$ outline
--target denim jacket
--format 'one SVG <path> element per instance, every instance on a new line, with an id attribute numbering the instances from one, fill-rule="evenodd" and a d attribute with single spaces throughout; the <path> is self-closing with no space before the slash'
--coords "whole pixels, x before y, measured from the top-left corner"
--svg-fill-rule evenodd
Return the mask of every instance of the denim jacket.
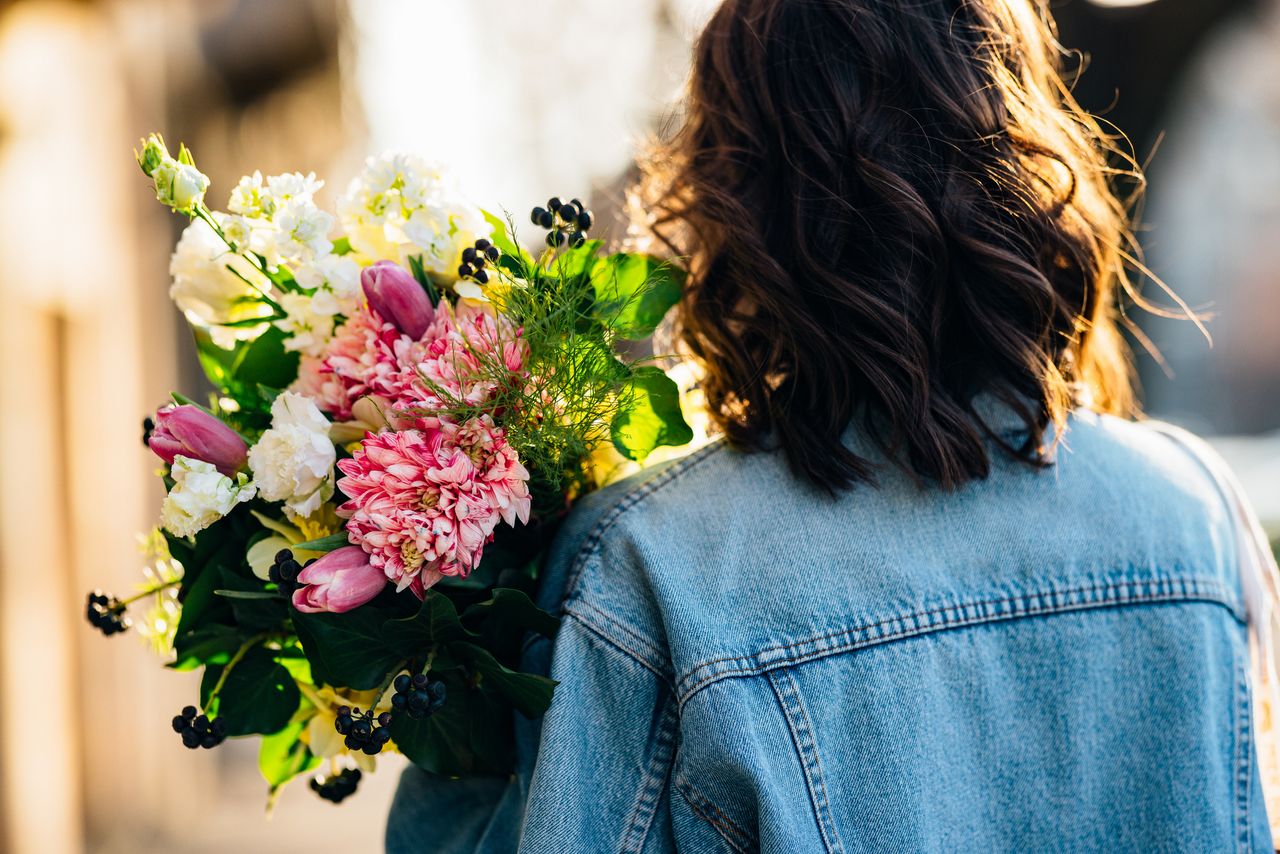
<path id="1" fill-rule="evenodd" d="M 777 454 L 742 455 L 718 443 L 586 498 L 560 535 L 542 584 L 543 604 L 565 618 L 555 642 L 533 642 L 527 660 L 561 682 L 544 720 L 519 723 L 520 770 L 513 780 L 449 781 L 410 768 L 401 780 L 387 832 L 388 851 L 584 852 L 1271 851 L 1271 843 L 1252 743 L 1247 648 L 1231 520 L 1209 476 L 1175 442 L 1150 427 L 1087 413 L 1071 417 L 1051 467 L 1038 471 L 995 453 L 990 477 L 950 492 L 922 488 L 886 464 L 877 482 L 829 498 L 795 479 Z M 854 436 L 855 450 L 877 456 Z"/>

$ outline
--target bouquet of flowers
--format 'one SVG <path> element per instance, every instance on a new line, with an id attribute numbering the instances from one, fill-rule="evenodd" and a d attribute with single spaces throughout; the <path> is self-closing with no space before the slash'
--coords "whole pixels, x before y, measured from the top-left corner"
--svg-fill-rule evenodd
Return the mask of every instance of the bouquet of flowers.
<path id="1" fill-rule="evenodd" d="M 246 175 L 232 191 L 225 212 L 206 207 L 207 180 L 184 145 L 175 158 L 154 134 L 143 142 L 137 159 L 163 204 L 191 219 L 171 257 L 172 297 L 192 325 L 201 366 L 215 390 L 205 405 L 179 395 L 144 422 L 144 441 L 162 461 L 166 491 L 157 531 L 147 538 L 149 572 L 140 592 L 125 600 L 96 591 L 87 597 L 89 622 L 109 636 L 130 627 L 129 604 L 150 603 L 140 627 L 176 670 L 204 669 L 198 697 L 171 720 L 187 748 L 212 748 L 231 736 L 261 735 L 260 765 L 273 797 L 286 782 L 329 762 L 310 784 L 327 801 L 345 799 L 382 750 L 397 750 L 425 770 L 446 775 L 505 773 L 511 768 L 511 710 L 537 717 L 552 702 L 553 681 L 518 669 L 524 633 L 554 634 L 558 622 L 531 601 L 541 555 L 573 499 L 596 486 L 597 460 L 613 451 L 639 462 L 660 445 L 682 445 L 692 438 L 674 381 L 650 361 L 619 357 L 614 342 L 647 338 L 682 291 L 681 271 L 643 254 L 607 253 L 588 236 L 593 216 L 577 199 L 532 209 L 532 222 L 547 233 L 536 257 L 517 244 L 513 224 L 469 204 L 438 165 L 407 154 L 370 158 L 332 214 L 317 205 L 315 174 Z"/>

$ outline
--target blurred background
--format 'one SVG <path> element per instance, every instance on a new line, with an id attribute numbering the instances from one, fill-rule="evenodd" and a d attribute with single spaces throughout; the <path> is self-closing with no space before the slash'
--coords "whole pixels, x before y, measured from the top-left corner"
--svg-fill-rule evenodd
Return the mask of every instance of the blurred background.
<path id="1" fill-rule="evenodd" d="M 691 40 L 715 0 L 82 0 L 0 0 L 0 852 L 172 852 L 377 850 L 397 768 L 392 758 L 339 810 L 295 782 L 268 818 L 252 740 L 207 753 L 183 750 L 168 719 L 196 694 L 195 676 L 168 672 L 130 635 L 104 642 L 81 619 L 86 589 L 132 590 L 142 563 L 135 534 L 152 526 L 162 493 L 152 458 L 140 446 L 140 420 L 174 389 L 196 395 L 201 384 L 187 331 L 166 296 L 168 256 L 182 224 L 156 203 L 131 158 L 136 139 L 155 129 L 190 146 L 213 181 L 210 203 L 219 208 L 241 173 L 315 170 L 331 203 L 368 153 L 394 147 L 449 161 L 480 204 L 522 212 L 554 193 L 583 196 L 616 234 L 636 144 L 656 129 L 680 92 Z M 1078 100 L 1126 134 L 1150 176 L 1142 239 L 1150 266 L 1193 306 L 1212 312 L 1213 348 L 1189 323 L 1136 317 L 1164 358 L 1138 357 L 1148 411 L 1209 435 L 1237 470 L 1274 533 L 1280 526 L 1280 0 L 1054 0 L 1063 44 L 1081 52 Z"/>

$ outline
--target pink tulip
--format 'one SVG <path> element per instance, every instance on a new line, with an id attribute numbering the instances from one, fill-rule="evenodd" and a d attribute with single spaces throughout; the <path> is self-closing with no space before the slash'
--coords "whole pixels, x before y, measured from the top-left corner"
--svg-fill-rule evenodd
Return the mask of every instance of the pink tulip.
<path id="1" fill-rule="evenodd" d="M 361 271 L 361 284 L 369 304 L 381 318 L 391 323 L 401 332 L 417 340 L 421 338 L 433 319 L 434 311 L 425 291 L 415 278 L 394 262 L 382 260 Z"/>
<path id="2" fill-rule="evenodd" d="M 216 417 L 193 405 L 163 407 L 156 415 L 156 424 L 148 439 L 149 448 L 170 466 L 178 455 L 212 464 L 224 475 L 231 477 L 245 465 L 247 456 L 247 444 L 235 431 Z"/>
<path id="3" fill-rule="evenodd" d="M 297 577 L 300 587 L 294 592 L 292 600 L 295 608 L 305 613 L 342 613 L 363 605 L 375 597 L 388 583 L 383 571 L 371 565 L 368 555 L 359 546 L 346 546 L 330 552 L 304 568 Z"/>

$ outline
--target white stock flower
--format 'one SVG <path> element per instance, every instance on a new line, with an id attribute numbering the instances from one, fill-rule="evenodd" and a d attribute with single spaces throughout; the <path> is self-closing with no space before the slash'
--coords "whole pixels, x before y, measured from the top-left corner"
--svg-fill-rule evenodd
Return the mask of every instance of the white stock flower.
<path id="1" fill-rule="evenodd" d="M 352 181 L 345 196 L 339 201 L 339 216 L 353 248 L 369 259 L 389 259 L 405 265 L 409 256 L 422 255 L 425 268 L 451 278 L 462 249 L 480 237 L 489 237 L 492 231 L 480 210 L 466 200 L 449 174 L 440 165 L 414 155 L 389 153 L 367 159 L 363 172 Z"/>
<path id="2" fill-rule="evenodd" d="M 242 177 L 230 195 L 227 208 L 232 212 L 250 218 L 262 218 L 270 216 L 270 211 L 264 209 L 264 203 L 270 203 L 270 198 L 264 198 L 263 177 L 259 171 L 255 171 L 252 175 L 247 175 Z"/>
<path id="3" fill-rule="evenodd" d="M 171 257 L 170 272 L 173 279 L 169 295 L 191 323 L 208 329 L 215 343 L 225 348 L 233 347 L 236 341 L 254 338 L 262 331 L 263 326 L 227 327 L 218 325 L 271 315 L 272 309 L 260 300 L 261 293 L 246 283 L 245 278 L 266 292 L 271 283 L 246 260 L 231 252 L 208 224 L 196 218 L 185 229 Z"/>
<path id="4" fill-rule="evenodd" d="M 199 171 L 195 166 L 180 162 L 172 158 L 165 158 L 157 167 L 152 175 L 158 200 L 180 212 L 189 212 L 203 201 L 204 195 L 209 185 L 209 178 Z"/>
<path id="5" fill-rule="evenodd" d="M 334 320 L 333 313 L 321 313 L 316 310 L 314 297 L 299 293 L 285 293 L 277 300 L 286 313 L 286 317 L 275 321 L 274 325 L 289 336 L 284 343 L 284 348 L 288 351 L 296 351 L 310 356 L 321 357 L 324 353 L 325 347 L 333 334 Z"/>
<path id="6" fill-rule="evenodd" d="M 310 516 L 333 494 L 336 451 L 328 436 L 329 422 L 309 398 L 287 391 L 276 398 L 272 405 L 272 425 L 248 452 L 248 461 L 261 496 L 268 501 L 283 501 L 289 510 L 301 516 Z"/>
<path id="7" fill-rule="evenodd" d="M 175 457 L 170 473 L 175 483 L 163 502 L 161 509 L 161 525 L 172 534 L 181 537 L 194 535 L 227 514 L 238 504 L 254 498 L 255 488 L 241 472 L 234 481 L 219 472 L 212 464 L 179 455 Z"/>

